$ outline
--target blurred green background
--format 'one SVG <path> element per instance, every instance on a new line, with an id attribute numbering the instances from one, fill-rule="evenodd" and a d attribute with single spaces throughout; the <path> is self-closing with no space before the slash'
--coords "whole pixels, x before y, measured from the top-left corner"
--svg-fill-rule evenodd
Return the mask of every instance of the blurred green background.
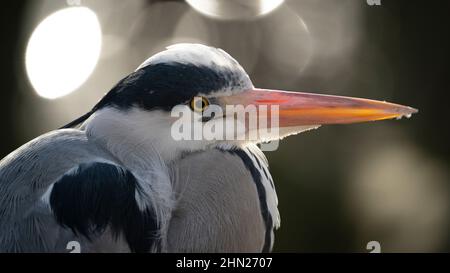
<path id="1" fill-rule="evenodd" d="M 361 97 L 390 101 L 418 108 L 420 112 L 409 120 L 387 121 L 354 125 L 328 126 L 283 140 L 278 150 L 267 153 L 278 193 L 282 227 L 276 232 L 275 252 L 367 252 L 366 246 L 369 241 L 379 241 L 382 252 L 450 252 L 450 132 L 448 124 L 449 60 L 449 24 L 450 6 L 448 1 L 380 1 L 381 5 L 368 5 L 366 0 L 287 0 L 271 12 L 264 13 L 260 1 L 246 7 L 231 2 L 212 5 L 217 0 L 201 1 L 88 0 L 82 1 L 41 0 L 37 1 L 5 1 L 1 8 L 2 43 L 0 109 L 3 122 L 1 129 L 0 159 L 22 144 L 43 133 L 63 125 L 89 110 L 116 82 L 132 71 L 149 56 L 176 42 L 198 42 L 223 48 L 242 64 L 257 87 L 322 93 Z M 55 11 L 79 4 L 88 7 L 96 13 L 102 29 L 102 47 L 98 63 L 87 81 L 69 95 L 51 100 L 40 97 L 34 90 L 27 76 L 25 56 L 28 40 L 39 22 Z"/>

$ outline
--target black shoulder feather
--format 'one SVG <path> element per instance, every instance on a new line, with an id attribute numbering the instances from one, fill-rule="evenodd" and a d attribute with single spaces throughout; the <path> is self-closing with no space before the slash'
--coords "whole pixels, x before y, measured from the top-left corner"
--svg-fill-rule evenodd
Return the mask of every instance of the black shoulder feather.
<path id="1" fill-rule="evenodd" d="M 119 166 L 111 164 L 96 162 L 98 163 L 81 164 L 75 170 L 68 173 L 54 184 L 50 197 L 50 205 L 58 223 L 69 228 L 74 232 L 85 236 L 90 239 L 102 233 L 108 226 L 116 237 L 122 233 L 132 252 L 147 252 L 154 246 L 158 247 L 158 225 L 154 211 L 150 208 L 141 211 L 136 200 L 136 193 L 141 195 L 142 191 L 136 179 L 131 172 Z"/>

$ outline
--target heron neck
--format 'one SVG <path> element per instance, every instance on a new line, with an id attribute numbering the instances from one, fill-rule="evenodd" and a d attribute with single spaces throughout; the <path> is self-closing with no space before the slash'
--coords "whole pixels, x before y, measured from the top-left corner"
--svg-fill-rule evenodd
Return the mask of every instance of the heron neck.
<path id="1" fill-rule="evenodd" d="M 145 133 L 142 124 L 136 124 L 136 120 L 137 116 L 131 117 L 132 113 L 124 112 L 110 108 L 95 112 L 80 128 L 85 131 L 89 141 L 93 141 L 111 154 L 119 161 L 119 163 L 131 171 L 141 185 L 141 188 L 151 197 L 147 200 L 137 200 L 141 207 L 150 205 L 154 207 L 158 216 L 162 235 L 167 232 L 168 222 L 174 205 L 173 196 L 172 173 L 170 165 L 167 163 L 170 159 L 172 155 L 166 151 L 162 151 L 158 148 L 156 140 L 152 138 L 153 134 L 150 131 Z"/>
<path id="2" fill-rule="evenodd" d="M 134 166 L 146 165 L 150 162 L 159 161 L 166 162 L 171 162 L 177 155 L 177 151 L 175 147 L 167 144 L 167 134 L 170 134 L 170 128 L 163 128 L 162 114 L 157 112 L 149 114 L 143 111 L 131 109 L 126 111 L 120 110 L 110 107 L 96 111 L 83 125 L 82 129 L 86 131 L 88 138 L 94 141 L 103 147 L 125 164 L 130 164 Z"/>

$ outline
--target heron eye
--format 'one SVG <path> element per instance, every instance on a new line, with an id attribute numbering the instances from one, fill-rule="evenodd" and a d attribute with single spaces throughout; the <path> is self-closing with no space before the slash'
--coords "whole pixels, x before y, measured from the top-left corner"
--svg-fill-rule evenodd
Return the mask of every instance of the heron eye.
<path id="1" fill-rule="evenodd" d="M 190 102 L 190 106 L 193 111 L 198 112 L 202 112 L 209 106 L 209 102 L 207 98 L 203 97 L 194 97 Z"/>

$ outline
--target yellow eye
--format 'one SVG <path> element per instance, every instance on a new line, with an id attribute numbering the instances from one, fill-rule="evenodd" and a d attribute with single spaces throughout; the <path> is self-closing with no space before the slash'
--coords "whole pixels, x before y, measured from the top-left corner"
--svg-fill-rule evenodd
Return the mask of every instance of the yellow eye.
<path id="1" fill-rule="evenodd" d="M 190 106 L 193 111 L 198 112 L 203 112 L 209 105 L 210 104 L 207 98 L 203 97 L 194 97 L 190 102 Z"/>

